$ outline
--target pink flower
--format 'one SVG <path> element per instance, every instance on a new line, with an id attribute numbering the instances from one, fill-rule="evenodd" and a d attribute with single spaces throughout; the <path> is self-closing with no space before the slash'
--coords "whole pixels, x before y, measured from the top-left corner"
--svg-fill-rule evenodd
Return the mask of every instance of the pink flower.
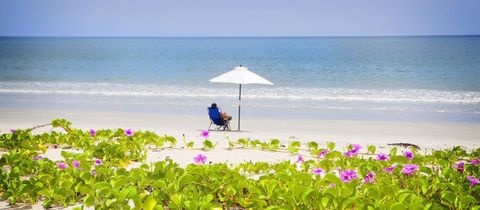
<path id="1" fill-rule="evenodd" d="M 10 129 L 10 131 L 13 135 L 16 131 L 15 129 Z"/>
<path id="2" fill-rule="evenodd" d="M 38 161 L 39 159 L 43 159 L 43 157 L 41 156 L 37 156 L 33 158 L 33 160 Z"/>
<path id="3" fill-rule="evenodd" d="M 62 170 L 66 168 L 67 166 L 67 164 L 63 162 L 59 162 L 55 164 L 58 165 L 56 166 Z"/>
<path id="4" fill-rule="evenodd" d="M 359 177 L 358 176 L 358 175 L 356 171 L 354 170 L 349 169 L 347 170 L 346 170 L 342 172 L 341 171 L 340 178 L 341 180 L 346 183 L 351 181 Z"/>
<path id="5" fill-rule="evenodd" d="M 345 153 L 344 152 L 344 156 L 348 157 L 352 157 L 356 156 L 359 152 L 359 151 L 362 147 L 361 145 L 357 144 L 353 144 L 352 146 L 353 148 Z"/>
<path id="6" fill-rule="evenodd" d="M 456 169 L 457 169 L 458 172 L 463 173 L 465 169 L 464 164 L 465 166 L 465 162 L 459 162 L 453 165 L 455 166 L 452 166 Z"/>
<path id="7" fill-rule="evenodd" d="M 320 157 L 325 157 L 325 155 L 330 151 L 326 149 L 322 150 L 318 155 Z"/>
<path id="8" fill-rule="evenodd" d="M 124 133 L 126 136 L 130 136 L 129 137 L 134 135 L 134 131 L 131 129 L 126 129 L 125 131 L 124 129 Z"/>
<path id="9" fill-rule="evenodd" d="M 410 160 L 412 160 L 414 157 L 414 153 L 411 151 L 405 151 L 404 154 L 404 156 Z"/>
<path id="10" fill-rule="evenodd" d="M 351 145 L 353 146 L 353 149 L 358 151 L 359 150 L 364 147 L 360 146 L 362 145 L 356 144 Z"/>
<path id="11" fill-rule="evenodd" d="M 478 179 L 471 176 L 467 176 L 467 178 L 470 182 L 470 186 L 472 186 L 472 187 L 478 184 L 480 184 L 480 181 Z"/>
<path id="12" fill-rule="evenodd" d="M 101 165 L 102 163 L 103 162 L 99 159 L 96 159 L 94 163 L 96 164 L 94 165 Z"/>
<path id="13" fill-rule="evenodd" d="M 365 177 L 364 179 L 365 183 L 373 183 L 375 179 L 376 175 L 373 171 L 370 171 Z"/>
<path id="14" fill-rule="evenodd" d="M 320 168 L 317 168 L 313 169 L 312 173 L 316 175 L 319 175 L 324 172 L 324 170 Z"/>
<path id="15" fill-rule="evenodd" d="M 197 164 L 204 164 L 206 162 L 207 158 L 207 157 L 201 154 L 198 154 L 198 155 L 194 157 L 194 162 Z"/>
<path id="16" fill-rule="evenodd" d="M 330 183 L 329 185 L 331 188 L 335 188 L 335 184 L 334 183 Z"/>
<path id="17" fill-rule="evenodd" d="M 397 167 L 397 165 L 393 165 L 389 167 L 383 169 L 383 171 L 385 171 L 391 174 L 392 174 L 393 170 Z"/>
<path id="18" fill-rule="evenodd" d="M 75 167 L 73 168 L 77 168 L 78 170 L 80 163 L 80 162 L 75 160 L 71 162 L 73 163 L 71 164 Z"/>
<path id="19" fill-rule="evenodd" d="M 297 160 L 296 162 L 299 163 L 304 163 L 304 158 L 300 155 L 298 155 Z"/>
<path id="20" fill-rule="evenodd" d="M 480 161 L 478 159 L 474 159 L 470 161 L 470 163 L 476 166 L 478 165 Z"/>
<path id="21" fill-rule="evenodd" d="M 383 153 L 379 153 L 376 158 L 376 160 L 383 161 L 387 161 L 389 159 L 388 155 L 387 155 Z"/>
<path id="22" fill-rule="evenodd" d="M 96 135 L 96 131 L 93 129 L 91 129 L 89 130 L 90 136 L 95 136 Z"/>
<path id="23" fill-rule="evenodd" d="M 345 153 L 344 152 L 344 156 L 349 157 L 353 157 L 357 155 L 358 154 L 358 150 L 353 150 L 355 149 L 351 150 L 350 150 Z"/>
<path id="24" fill-rule="evenodd" d="M 209 136 L 209 131 L 207 130 L 202 130 L 200 134 L 203 138 L 207 139 Z"/>
<path id="25" fill-rule="evenodd" d="M 91 174 L 94 176 L 98 175 L 97 174 L 97 172 L 95 171 L 91 171 Z"/>
<path id="26" fill-rule="evenodd" d="M 415 164 L 407 164 L 402 168 L 401 172 L 407 175 L 411 175 L 420 168 L 419 167 L 419 166 Z"/>

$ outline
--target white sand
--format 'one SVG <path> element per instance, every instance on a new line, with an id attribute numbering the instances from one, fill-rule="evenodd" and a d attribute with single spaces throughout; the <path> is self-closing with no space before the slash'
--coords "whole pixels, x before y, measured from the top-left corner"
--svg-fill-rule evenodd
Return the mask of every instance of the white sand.
<path id="1" fill-rule="evenodd" d="M 278 138 L 286 142 L 289 138 L 305 142 L 314 140 L 320 142 L 333 141 L 341 143 L 384 144 L 398 142 L 408 142 L 431 148 L 442 148 L 457 145 L 469 147 L 480 145 L 480 124 L 466 123 L 401 122 L 379 121 L 357 121 L 335 120 L 292 119 L 280 118 L 251 118 L 243 117 L 242 122 L 242 132 L 227 132 L 226 134 L 232 141 L 242 137 L 264 140 L 272 138 Z M 27 128 L 37 125 L 47 123 L 56 118 L 65 118 L 73 123 L 73 127 L 84 129 L 121 128 L 131 128 L 137 130 L 150 130 L 160 134 L 172 135 L 181 140 L 182 133 L 192 140 L 201 140 L 200 131 L 209 127 L 209 120 L 207 115 L 177 115 L 173 113 L 169 115 L 162 114 L 133 112 L 94 112 L 74 110 L 42 110 L 20 109 L 0 109 L 0 130 L 6 132 L 11 128 Z M 225 132 L 211 132 L 211 140 L 224 141 Z M 234 118 L 232 128 L 236 128 L 236 122 Z"/>

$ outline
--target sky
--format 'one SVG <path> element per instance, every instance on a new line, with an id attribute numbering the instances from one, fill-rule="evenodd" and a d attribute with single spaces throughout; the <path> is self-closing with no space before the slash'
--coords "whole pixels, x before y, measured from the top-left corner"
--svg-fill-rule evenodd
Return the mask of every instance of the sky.
<path id="1" fill-rule="evenodd" d="M 391 36 L 414 35 L 480 35 L 480 0 L 75 0 L 0 0 L 0 36 Z"/>

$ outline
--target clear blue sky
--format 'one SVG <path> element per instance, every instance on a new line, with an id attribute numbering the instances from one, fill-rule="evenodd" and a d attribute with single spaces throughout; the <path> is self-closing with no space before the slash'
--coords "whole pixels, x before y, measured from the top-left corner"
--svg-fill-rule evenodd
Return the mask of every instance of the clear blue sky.
<path id="1" fill-rule="evenodd" d="M 392 35 L 480 35 L 480 0 L 282 0 L 139 0 L 0 0 L 0 36 L 337 36 Z"/>

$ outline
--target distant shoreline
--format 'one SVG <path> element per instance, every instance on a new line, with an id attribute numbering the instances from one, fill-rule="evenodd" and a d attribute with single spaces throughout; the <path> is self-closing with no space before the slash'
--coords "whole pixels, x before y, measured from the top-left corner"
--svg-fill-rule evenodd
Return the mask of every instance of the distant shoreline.
<path id="1" fill-rule="evenodd" d="M 480 34 L 456 34 L 434 35 L 430 35 L 426 34 L 424 35 L 305 35 L 283 36 L 272 35 L 258 36 L 228 36 L 230 35 L 222 36 L 199 35 L 197 36 L 135 36 L 109 36 L 95 35 L 81 36 L 73 35 L 75 36 L 57 35 L 34 36 L 28 35 L 1 35 L 0 38 L 170 38 L 174 39 L 179 38 L 300 38 L 298 39 L 307 38 L 400 38 L 404 37 L 407 38 L 412 38 L 419 37 L 417 38 L 428 37 L 479 37 Z"/>

